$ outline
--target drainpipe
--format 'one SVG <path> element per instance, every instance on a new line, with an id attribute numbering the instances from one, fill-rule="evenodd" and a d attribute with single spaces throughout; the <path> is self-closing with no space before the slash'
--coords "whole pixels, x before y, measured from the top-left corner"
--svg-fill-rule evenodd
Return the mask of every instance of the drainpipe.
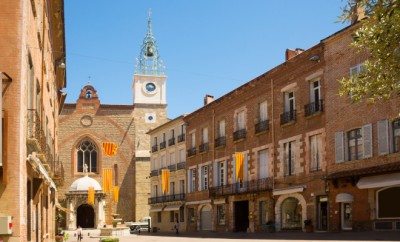
<path id="1" fill-rule="evenodd" d="M 215 109 L 213 109 L 212 112 L 212 134 L 211 136 L 213 140 L 214 147 L 212 149 L 212 161 L 211 165 L 213 168 L 213 169 L 217 166 L 214 165 L 215 159 L 215 143 L 214 145 L 215 139 Z M 214 231 L 216 231 L 216 224 L 218 223 L 215 223 L 216 219 L 211 220 L 214 222 Z M 216 181 L 213 180 L 213 187 L 215 186 L 216 182 Z M 215 171 L 213 170 L 213 174 L 212 172 L 214 178 Z M 211 143 L 209 140 L 209 144 Z"/>
<path id="2" fill-rule="evenodd" d="M 276 150 L 275 143 L 275 134 L 274 110 L 275 110 L 274 105 L 274 88 L 273 79 L 270 80 L 271 84 L 271 108 L 272 106 L 271 118 L 272 122 L 271 123 L 271 136 L 273 146 L 272 153 L 273 166 L 272 169 L 273 170 L 272 177 L 272 197 L 274 213 L 274 221 L 275 219 L 275 201 L 273 195 L 274 187 L 275 169 L 276 162 L 275 157 L 275 148 Z"/>

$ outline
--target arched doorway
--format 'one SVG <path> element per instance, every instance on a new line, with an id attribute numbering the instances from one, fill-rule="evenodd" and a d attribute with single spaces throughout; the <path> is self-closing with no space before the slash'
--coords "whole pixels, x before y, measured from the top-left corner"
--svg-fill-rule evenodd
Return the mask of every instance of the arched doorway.
<path id="1" fill-rule="evenodd" d="M 211 219 L 211 207 L 209 206 L 205 206 L 201 209 L 200 216 L 200 221 L 201 225 L 200 229 L 203 230 L 212 230 Z"/>
<path id="2" fill-rule="evenodd" d="M 78 227 L 79 226 L 83 228 L 94 228 L 94 218 L 95 216 L 93 207 L 87 204 L 81 204 L 77 209 L 77 222 L 76 226 Z"/>
<path id="3" fill-rule="evenodd" d="M 303 229 L 302 228 L 302 207 L 298 199 L 294 197 L 287 197 L 282 203 L 281 207 L 282 229 L 299 230 Z"/>

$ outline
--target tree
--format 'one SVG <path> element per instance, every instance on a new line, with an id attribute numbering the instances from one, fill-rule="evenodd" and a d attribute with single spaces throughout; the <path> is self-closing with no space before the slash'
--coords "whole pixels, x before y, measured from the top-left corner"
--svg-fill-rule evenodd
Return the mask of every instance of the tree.
<path id="1" fill-rule="evenodd" d="M 360 8 L 364 10 L 365 16 L 361 21 L 361 27 L 354 33 L 352 45 L 358 53 L 369 53 L 369 57 L 363 64 L 362 71 L 357 75 L 351 75 L 350 77 L 340 79 L 341 87 L 339 91 L 339 95 L 344 95 L 351 94 L 352 100 L 356 102 L 366 99 L 369 101 L 384 100 L 388 99 L 392 96 L 400 93 L 400 7 L 399 0 L 348 0 L 346 7 L 343 9 L 343 13 L 339 18 L 344 22 L 353 20 L 356 13 L 355 9 Z"/>

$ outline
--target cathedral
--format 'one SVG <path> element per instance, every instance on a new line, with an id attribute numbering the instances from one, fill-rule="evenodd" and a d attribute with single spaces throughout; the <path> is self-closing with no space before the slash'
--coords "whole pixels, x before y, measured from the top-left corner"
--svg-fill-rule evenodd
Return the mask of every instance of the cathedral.
<path id="1" fill-rule="evenodd" d="M 70 230 L 78 227 L 87 228 L 100 228 L 112 223 L 114 218 L 120 218 L 124 221 L 136 221 L 149 214 L 149 207 L 148 203 L 150 184 L 148 177 L 150 170 L 150 140 L 146 132 L 168 121 L 166 110 L 167 106 L 166 97 L 166 77 L 163 64 L 159 56 L 155 38 L 152 33 L 152 23 L 149 15 L 147 34 L 143 41 L 137 63 L 132 85 L 133 97 L 133 105 L 117 105 L 103 104 L 94 86 L 89 83 L 82 88 L 76 103 L 66 103 L 59 117 L 59 137 L 58 141 L 59 159 L 63 164 L 62 171 L 64 182 L 58 189 L 60 202 L 63 208 L 64 218 L 62 227 Z"/>

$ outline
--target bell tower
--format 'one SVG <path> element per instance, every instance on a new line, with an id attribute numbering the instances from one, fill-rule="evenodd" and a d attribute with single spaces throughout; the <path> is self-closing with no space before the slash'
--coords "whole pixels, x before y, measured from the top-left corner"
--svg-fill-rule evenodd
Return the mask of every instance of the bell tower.
<path id="1" fill-rule="evenodd" d="M 152 33 L 152 26 L 151 11 L 149 11 L 148 24 L 148 30 L 141 46 L 140 54 L 136 61 L 136 69 L 133 78 L 133 100 L 134 104 L 159 104 L 166 105 L 166 81 L 167 77 L 165 74 L 165 66 L 160 58 L 156 41 Z"/>

